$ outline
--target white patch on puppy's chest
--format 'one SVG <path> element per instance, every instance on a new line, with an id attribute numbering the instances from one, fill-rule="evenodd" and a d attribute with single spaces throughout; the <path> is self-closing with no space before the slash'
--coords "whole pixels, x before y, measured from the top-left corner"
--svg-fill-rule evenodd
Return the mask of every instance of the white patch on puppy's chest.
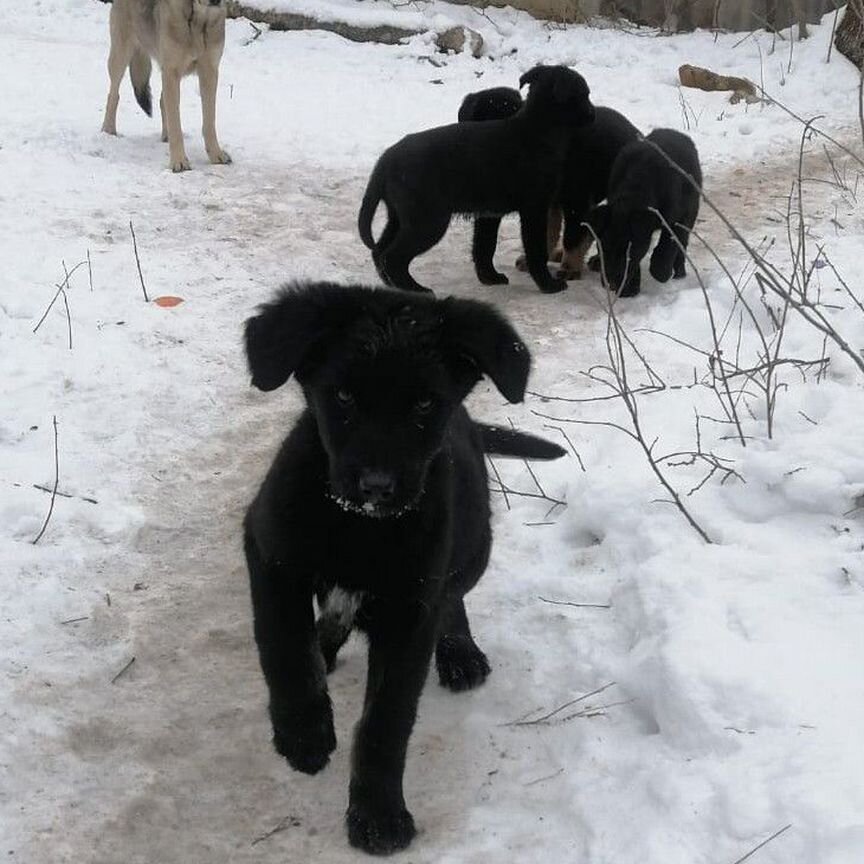
<path id="1" fill-rule="evenodd" d="M 327 597 L 322 614 L 337 618 L 342 626 L 349 626 L 353 623 L 356 613 L 362 602 L 364 595 L 362 591 L 351 592 L 337 586 L 333 588 Z"/>

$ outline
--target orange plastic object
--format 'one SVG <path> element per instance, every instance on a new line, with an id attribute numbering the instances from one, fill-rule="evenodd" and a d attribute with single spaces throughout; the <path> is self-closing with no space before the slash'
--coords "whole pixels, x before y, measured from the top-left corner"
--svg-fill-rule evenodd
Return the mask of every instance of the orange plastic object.
<path id="1" fill-rule="evenodd" d="M 159 306 L 168 308 L 177 306 L 184 302 L 183 298 L 176 296 L 168 295 L 164 295 L 155 298 L 153 302 Z"/>

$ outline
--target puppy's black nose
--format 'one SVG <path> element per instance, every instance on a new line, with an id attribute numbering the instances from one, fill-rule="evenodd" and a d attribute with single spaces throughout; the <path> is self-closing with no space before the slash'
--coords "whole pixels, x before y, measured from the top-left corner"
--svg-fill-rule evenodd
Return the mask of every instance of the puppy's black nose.
<path id="1" fill-rule="evenodd" d="M 388 472 L 372 470 L 363 470 L 360 475 L 358 486 L 361 494 L 365 502 L 376 504 L 385 503 L 393 497 L 395 490 L 395 478 Z"/>

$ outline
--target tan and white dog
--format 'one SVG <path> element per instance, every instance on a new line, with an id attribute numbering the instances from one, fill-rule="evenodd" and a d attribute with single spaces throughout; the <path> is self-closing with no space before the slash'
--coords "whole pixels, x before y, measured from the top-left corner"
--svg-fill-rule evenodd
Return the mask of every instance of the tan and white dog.
<path id="1" fill-rule="evenodd" d="M 162 140 L 169 143 L 171 169 L 176 173 L 191 168 L 185 151 L 179 108 L 181 78 L 197 71 L 202 106 L 203 136 L 208 157 L 212 163 L 227 164 L 232 160 L 218 142 L 215 119 L 219 64 L 224 48 L 226 12 L 224 0 L 113 0 L 110 16 L 111 47 L 108 62 L 110 82 L 102 131 L 116 136 L 116 119 L 120 84 L 128 66 L 136 100 L 146 113 L 152 116 L 152 100 L 150 87 L 151 59 L 155 59 L 161 69 L 162 85 L 160 104 L 162 119 Z"/>

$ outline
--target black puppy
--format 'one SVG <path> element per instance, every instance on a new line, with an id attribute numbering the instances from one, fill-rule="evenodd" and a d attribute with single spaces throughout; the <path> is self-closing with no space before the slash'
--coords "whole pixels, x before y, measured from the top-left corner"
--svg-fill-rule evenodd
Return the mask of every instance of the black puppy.
<path id="1" fill-rule="evenodd" d="M 594 239 L 584 224 L 592 208 L 606 198 L 612 166 L 617 155 L 625 145 L 638 137 L 639 131 L 625 116 L 611 108 L 595 106 L 595 119 L 590 123 L 573 127 L 557 199 L 549 212 L 547 246 L 549 259 L 563 261 L 558 274 L 568 279 L 580 277 L 585 253 Z M 459 122 L 509 117 L 515 112 L 521 99 L 517 91 L 506 88 L 493 88 L 467 95 L 459 111 Z M 486 284 L 506 284 L 508 278 L 494 269 L 493 257 L 501 218 L 479 216 L 475 222 L 473 247 L 475 264 L 479 278 Z M 557 249 L 563 216 L 565 226 L 562 249 Z M 517 260 L 518 269 L 526 269 L 524 255 Z"/>
<path id="2" fill-rule="evenodd" d="M 607 198 L 613 165 L 624 147 L 638 138 L 640 132 L 625 116 L 611 108 L 597 107 L 595 111 L 595 121 L 590 125 L 574 130 L 561 188 L 560 201 L 564 218 L 563 249 L 559 274 L 568 279 L 581 277 L 585 254 L 593 241 L 593 237 L 585 224 L 593 207 Z"/>
<path id="3" fill-rule="evenodd" d="M 254 386 L 274 390 L 295 374 L 308 406 L 286 439 L 245 519 L 245 540 L 260 661 L 269 690 L 274 746 L 295 769 L 312 774 L 324 768 L 336 743 L 325 674 L 355 620 L 369 639 L 368 678 L 363 714 L 355 730 L 347 823 L 350 842 L 368 852 L 387 853 L 408 846 L 416 830 L 403 798 L 402 780 L 408 741 L 433 650 L 441 683 L 454 691 L 479 686 L 490 672 L 487 660 L 472 638 L 463 600 L 487 567 L 491 538 L 485 453 L 544 459 L 558 458 L 565 451 L 542 439 L 473 422 L 460 403 L 485 373 L 511 403 L 522 400 L 530 367 L 529 352 L 509 323 L 488 305 L 459 299 L 439 300 L 392 291 L 322 283 L 289 287 L 246 323 L 246 349 Z M 325 608 L 317 631 L 313 613 L 313 594 Z"/>
<path id="4" fill-rule="evenodd" d="M 498 216 L 518 210 L 529 272 L 541 291 L 552 293 L 566 288 L 566 281 L 552 278 L 546 263 L 546 213 L 558 187 L 566 153 L 567 140 L 574 125 L 591 122 L 594 114 L 587 84 L 579 74 L 563 66 L 537 66 L 521 77 L 520 85 L 531 85 L 525 105 L 513 117 L 479 123 L 456 123 L 407 136 L 384 152 L 373 170 L 361 206 L 358 223 L 361 240 L 371 249 L 377 270 L 387 284 L 408 290 L 424 290 L 409 273 L 410 262 L 442 239 L 454 213 Z M 377 206 L 383 199 L 389 219 L 376 244 L 370 228 Z"/>
<path id="5" fill-rule="evenodd" d="M 458 114 L 458 122 L 481 122 L 508 118 L 517 113 L 523 106 L 521 94 L 515 89 L 504 87 L 494 87 L 466 95 L 461 104 Z M 508 278 L 494 269 L 494 257 L 501 218 L 478 215 L 474 221 L 472 248 L 472 258 L 478 278 L 483 284 L 508 284 Z M 528 270 L 522 255 L 523 270 Z"/>
<path id="6" fill-rule="evenodd" d="M 602 269 L 608 286 L 623 296 L 636 296 L 640 290 L 640 262 L 648 252 L 654 231 L 660 230 L 660 237 L 651 257 L 649 271 L 658 282 L 667 282 L 670 277 L 681 278 L 685 277 L 685 250 L 699 210 L 700 192 L 663 156 L 663 152 L 701 187 L 702 174 L 696 147 L 688 136 L 672 129 L 656 129 L 644 139 L 630 143 L 622 149 L 614 163 L 609 183 L 608 202 L 593 211 L 589 220 L 600 241 L 602 253 L 590 262 L 593 269 Z"/>
<path id="7" fill-rule="evenodd" d="M 458 122 L 479 122 L 507 118 L 512 116 L 520 110 L 523 104 L 521 94 L 517 90 L 507 87 L 494 87 L 468 94 L 464 97 L 458 112 Z"/>

